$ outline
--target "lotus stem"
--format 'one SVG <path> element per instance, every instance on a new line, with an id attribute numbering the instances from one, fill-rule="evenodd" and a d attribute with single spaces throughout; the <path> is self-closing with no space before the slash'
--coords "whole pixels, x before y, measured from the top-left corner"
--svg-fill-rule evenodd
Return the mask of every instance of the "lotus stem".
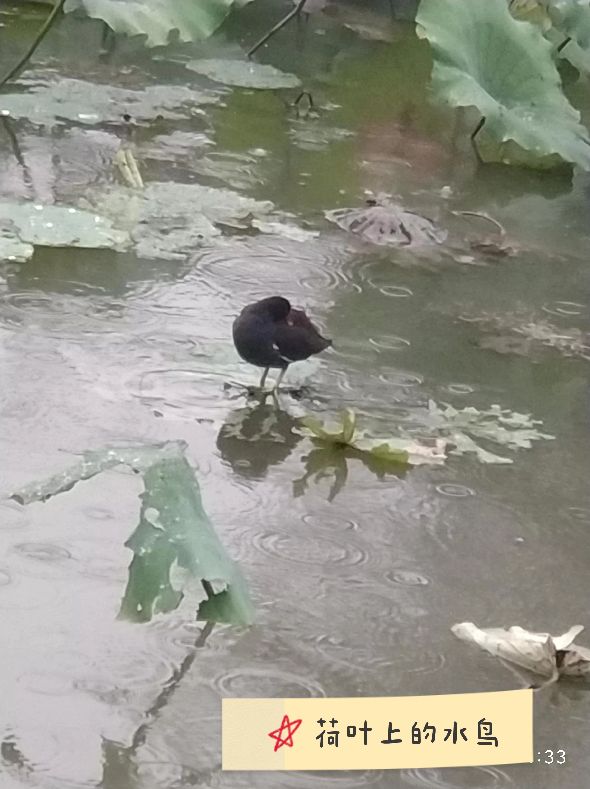
<path id="1" fill-rule="evenodd" d="M 486 121 L 486 117 L 484 115 L 480 120 L 470 137 L 472 146 L 474 150 L 476 156 L 479 163 L 483 162 L 476 144 L 475 139 L 483 127 Z"/>
<path id="2" fill-rule="evenodd" d="M 300 14 L 304 7 L 307 0 L 299 0 L 296 6 L 287 14 L 272 28 L 248 51 L 247 56 L 249 58 L 274 35 L 288 23 L 291 19 Z"/>
<path id="3" fill-rule="evenodd" d="M 0 81 L 0 89 L 10 80 L 20 72 L 32 56 L 52 26 L 57 16 L 64 6 L 65 0 L 58 0 L 39 31 L 36 37 L 29 48 L 23 56 L 17 63 Z"/>
<path id="4" fill-rule="evenodd" d="M 565 47 L 571 41 L 571 37 L 566 37 L 562 43 L 558 46 L 556 51 L 559 53 L 563 52 L 562 51 Z"/>

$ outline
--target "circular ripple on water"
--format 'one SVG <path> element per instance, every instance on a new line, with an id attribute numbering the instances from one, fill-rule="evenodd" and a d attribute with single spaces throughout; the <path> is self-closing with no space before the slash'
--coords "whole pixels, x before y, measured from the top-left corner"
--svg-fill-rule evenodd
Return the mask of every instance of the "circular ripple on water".
<path id="1" fill-rule="evenodd" d="M 458 395 L 467 395 L 472 393 L 475 391 L 474 387 L 467 384 L 455 383 L 449 383 L 446 388 L 450 393 Z"/>
<path id="2" fill-rule="evenodd" d="M 450 497 L 462 498 L 475 495 L 475 491 L 469 487 L 458 484 L 450 483 L 444 483 L 436 486 L 435 490 L 442 495 Z"/>
<path id="3" fill-rule="evenodd" d="M 268 556 L 281 558 L 287 561 L 306 565 L 323 566 L 330 564 L 341 566 L 354 566 L 366 563 L 368 556 L 366 551 L 355 545 L 312 535 L 298 538 L 291 534 L 284 534 L 273 532 L 255 534 L 253 541 L 256 548 Z"/>
<path id="4" fill-rule="evenodd" d="M 330 514 L 314 515 L 316 514 L 307 514 L 302 517 L 303 523 L 314 528 L 322 528 L 331 531 L 347 530 L 354 531 L 358 531 L 359 525 L 357 522 L 346 518 L 340 518 Z"/>
<path id="5" fill-rule="evenodd" d="M 390 297 L 397 298 L 406 298 L 414 296 L 412 289 L 403 286 L 385 285 L 379 287 L 379 291 L 383 294 Z"/>
<path id="6" fill-rule="evenodd" d="M 24 555 L 29 558 L 44 562 L 54 562 L 72 558 L 71 552 L 55 544 L 38 542 L 29 542 L 27 543 L 21 543 L 14 546 L 14 550 Z"/>
<path id="7" fill-rule="evenodd" d="M 100 507 L 87 506 L 89 507 L 83 507 L 82 510 L 87 517 L 93 520 L 103 521 L 110 520 L 114 519 L 115 515 L 111 509 Z"/>
<path id="8" fill-rule="evenodd" d="M 395 336 L 382 335 L 375 338 L 373 337 L 368 340 L 370 344 L 379 351 L 399 351 L 404 350 L 411 345 L 411 342 L 407 339 Z"/>
<path id="9" fill-rule="evenodd" d="M 10 326 L 20 325 L 25 322 L 31 322 L 32 317 L 39 313 L 47 313 L 51 311 L 52 298 L 44 293 L 24 292 L 14 292 L 2 295 L 2 304 L 3 308 L 0 314 L 0 322 L 5 325 Z"/>
<path id="10" fill-rule="evenodd" d="M 382 373 L 378 376 L 380 381 L 386 384 L 404 388 L 412 388 L 423 384 L 423 378 L 414 374 L 399 372 L 393 372 L 391 373 Z"/>
<path id="11" fill-rule="evenodd" d="M 63 595 L 55 586 L 45 582 L 40 584 L 37 577 L 30 574 L 26 577 L 11 574 L 9 583 L 0 586 L 0 609 L 9 611 L 20 610 L 26 611 L 46 607 L 58 606 Z"/>
<path id="12" fill-rule="evenodd" d="M 436 769 L 414 769 L 401 771 L 400 775 L 405 784 L 417 787 L 425 787 L 425 789 L 463 789 L 463 787 L 471 789 L 497 789 L 511 785 L 513 781 L 507 774 L 498 768 L 487 767 L 463 767 L 459 769 L 448 768 L 444 770 Z"/>
<path id="13" fill-rule="evenodd" d="M 590 509 L 586 508 L 573 506 L 567 508 L 566 513 L 570 519 L 581 523 L 590 524 Z"/>
<path id="14" fill-rule="evenodd" d="M 8 501 L 0 501 L 0 530 L 7 530 L 20 529 L 28 526 L 30 522 L 30 518 L 24 506 L 15 501 L 10 500 Z"/>
<path id="15" fill-rule="evenodd" d="M 563 316 L 578 316 L 586 313 L 588 308 L 586 305 L 579 303 L 567 301 L 556 301 L 543 306 L 543 311 L 552 315 Z"/>
<path id="16" fill-rule="evenodd" d="M 212 681 L 212 686 L 224 697 L 269 697 L 284 698 L 307 697 L 325 697 L 326 693 L 320 684 L 308 677 L 304 677 L 285 671 L 268 667 L 258 668 L 244 666 L 216 675 Z"/>
<path id="17" fill-rule="evenodd" d="M 296 788 L 314 786 L 335 786 L 339 789 L 357 789 L 361 787 L 371 786 L 384 780 L 386 773 L 381 770 L 369 770 L 365 771 L 352 771 L 324 772 L 302 771 L 283 773 L 285 777 L 281 779 L 281 786 Z"/>
<path id="18" fill-rule="evenodd" d="M 400 569 L 396 569 L 384 574 L 387 580 L 393 583 L 405 586 L 425 586 L 430 584 L 430 579 L 414 571 Z"/>
<path id="19" fill-rule="evenodd" d="M 0 587 L 5 586 L 11 583 L 12 579 L 10 572 L 6 569 L 0 567 Z"/>
<path id="20" fill-rule="evenodd" d="M 188 412 L 192 409 L 197 409 L 200 415 L 204 404 L 211 402 L 213 393 L 217 394 L 215 400 L 219 399 L 219 393 L 227 377 L 227 372 L 221 369 L 215 370 L 208 367 L 201 369 L 162 369 L 143 372 L 136 381 L 130 382 L 129 386 L 133 395 L 146 404 L 156 405 L 160 408 L 167 407 L 178 413 Z"/>
<path id="21" fill-rule="evenodd" d="M 296 303 L 302 289 L 312 291 L 315 298 L 321 298 L 349 281 L 343 271 L 343 257 L 341 247 L 316 240 L 313 244 L 304 244 L 283 238 L 258 236 L 252 239 L 209 249 L 203 249 L 193 258 L 197 266 L 196 274 L 211 290 L 224 295 L 239 295 L 240 303 L 266 296 L 271 292 L 281 292 Z"/>
<path id="22" fill-rule="evenodd" d="M 19 676 L 17 682 L 28 690 L 42 695 L 57 696 L 63 696 L 72 694 L 74 688 L 71 676 L 48 672 L 28 672 Z"/>

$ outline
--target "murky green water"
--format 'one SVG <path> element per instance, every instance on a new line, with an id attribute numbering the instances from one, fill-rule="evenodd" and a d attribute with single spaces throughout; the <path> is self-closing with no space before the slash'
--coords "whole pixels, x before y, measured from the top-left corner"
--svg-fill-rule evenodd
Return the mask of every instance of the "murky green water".
<path id="1" fill-rule="evenodd" d="M 317 117 L 298 118 L 289 105 L 297 92 L 231 91 L 184 69 L 185 60 L 237 52 L 237 42 L 252 43 L 272 18 L 272 4 L 260 2 L 246 12 L 247 32 L 235 22 L 207 46 L 170 47 L 151 57 L 138 44 L 121 44 L 101 54 L 101 25 L 69 19 L 52 32 L 25 79 L 85 79 L 89 105 L 103 91 L 102 118 L 88 123 L 67 105 L 40 124 L 21 119 L 0 130 L 0 196 L 74 204 L 91 189 L 107 189 L 116 179 L 110 163 L 124 131 L 119 116 L 127 110 L 108 85 L 138 91 L 154 85 L 189 86 L 199 97 L 157 119 L 160 107 L 146 105 L 134 138 L 145 179 L 225 187 L 274 204 L 299 226 L 320 234 L 304 242 L 232 228 L 220 239 L 172 259 L 97 251 L 38 249 L 31 262 L 0 267 L 0 308 L 2 493 L 63 468 L 81 452 L 108 444 L 185 439 L 198 473 L 207 510 L 230 554 L 240 562 L 252 588 L 258 619 L 251 630 L 218 627 L 203 641 L 187 610 L 141 627 L 115 621 L 131 554 L 122 545 L 135 526 L 140 482 L 127 472 L 112 472 L 42 506 L 0 502 L 0 774 L 3 787 L 150 789 L 196 786 L 229 787 L 556 787 L 576 789 L 586 784 L 590 696 L 582 683 L 559 683 L 536 697 L 535 749 L 566 748 L 567 765 L 336 774 L 222 774 L 220 767 L 220 700 L 221 696 L 396 695 L 509 689 L 518 683 L 499 663 L 455 640 L 449 627 L 463 620 L 560 632 L 575 623 L 588 624 L 590 497 L 588 491 L 589 182 L 475 168 L 466 143 L 469 119 L 459 120 L 427 103 L 428 48 L 400 23 L 392 27 L 393 43 L 369 41 L 331 20 L 314 20 L 284 32 L 259 58 L 300 75 L 318 107 Z M 431 400 L 486 409 L 492 403 L 534 415 L 556 439 L 513 454 L 513 465 L 482 465 L 473 456 L 453 457 L 444 467 L 378 475 L 358 460 L 348 460 L 346 483 L 330 502 L 335 459 L 320 455 L 290 428 L 301 410 L 332 414 L 349 405 L 375 433 L 395 434 L 410 412 Z M 283 396 L 281 412 L 256 407 L 223 385 L 228 379 L 253 382 L 258 372 L 240 363 L 231 345 L 231 321 L 245 303 L 276 291 L 305 306 L 334 340 L 335 350 L 289 371 L 289 380 L 310 386 L 304 401 Z M 452 230 L 452 254 L 416 255 L 363 245 L 323 219 L 324 209 L 361 204 L 368 191 L 393 193 L 410 209 L 424 211 Z M 503 223 L 517 255 L 501 258 L 470 249 L 465 236 L 490 233 L 487 225 L 455 217 L 452 210 L 485 211 Z M 25 44 L 42 12 L 1 13 L 0 66 L 5 70 Z M 183 677 L 159 707 L 163 690 L 184 661 Z M 273 419 L 272 439 L 240 440 L 231 435 L 256 436 Z"/>

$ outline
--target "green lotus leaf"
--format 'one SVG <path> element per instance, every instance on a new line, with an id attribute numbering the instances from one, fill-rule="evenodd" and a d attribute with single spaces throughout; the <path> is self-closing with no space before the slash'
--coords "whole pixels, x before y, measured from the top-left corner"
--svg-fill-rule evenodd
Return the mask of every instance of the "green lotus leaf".
<path id="1" fill-rule="evenodd" d="M 80 482 L 120 465 L 125 465 L 142 475 L 144 487 L 138 525 L 125 544 L 134 554 L 129 569 L 127 586 L 121 603 L 120 617 L 138 622 L 147 622 L 156 614 L 173 611 L 185 597 L 196 607 L 199 619 L 245 625 L 252 623 L 253 609 L 244 578 L 238 567 L 227 555 L 203 507 L 197 478 L 185 455 L 187 444 L 180 440 L 155 445 L 126 448 L 111 448 L 85 453 L 80 461 L 71 467 L 43 481 L 33 483 L 12 493 L 11 498 L 24 505 L 34 502 L 44 502 L 71 489 Z"/>
<path id="2" fill-rule="evenodd" d="M 432 79 L 435 92 L 454 107 L 476 107 L 485 120 L 485 133 L 488 143 L 480 149 L 481 158 L 508 163 L 516 163 L 535 167 L 553 165 L 557 162 L 574 163 L 590 170 L 590 140 L 587 130 L 580 124 L 580 116 L 562 92 L 559 74 L 551 58 L 552 45 L 537 27 L 527 22 L 517 20 L 510 14 L 506 0 L 422 0 L 417 18 L 420 34 L 429 40 L 434 56 Z"/>
<path id="3" fill-rule="evenodd" d="M 140 89 L 134 89 L 108 85 L 32 70 L 18 80 L 18 92 L 0 94 L 0 114 L 6 114 L 14 118 L 23 118 L 32 123 L 40 125 L 61 125 L 70 121 L 88 126 L 111 122 L 120 123 L 124 113 L 128 113 L 137 121 L 149 121 L 159 116 L 167 120 L 177 121 L 195 118 L 201 111 L 200 106 L 218 103 L 219 98 L 211 91 L 180 85 L 148 85 Z"/>
<path id="4" fill-rule="evenodd" d="M 555 27 L 559 28 L 564 35 L 571 38 L 584 50 L 590 50 L 590 0 L 550 0 L 547 11 Z"/>
<path id="5" fill-rule="evenodd" d="M 149 258 L 184 259 L 196 248 L 221 236 L 221 227 L 249 229 L 252 217 L 266 218 L 274 207 L 270 201 L 261 201 L 241 195 L 229 189 L 218 189 L 195 183 L 189 184 L 170 182 L 150 182 L 140 191 L 116 185 L 107 190 L 102 189 L 95 194 L 88 193 L 85 201 L 102 215 L 110 217 L 117 226 L 129 232 L 138 255 Z"/>
<path id="6" fill-rule="evenodd" d="M 295 75 L 283 72 L 270 65 L 264 65 L 252 61 L 242 60 L 216 59 L 201 59 L 191 61 L 186 64 L 187 68 L 207 77 L 211 80 L 236 87 L 260 89 L 280 89 L 295 88 L 301 85 L 300 81 Z"/>
<path id="7" fill-rule="evenodd" d="M 187 42 L 208 37 L 219 27 L 234 4 L 233 0 L 65 0 L 64 11 L 69 12 L 80 10 L 92 18 L 100 19 L 116 32 L 131 36 L 142 35 L 146 36 L 146 46 L 166 45 L 169 41 L 170 35 L 175 30 L 180 41 Z M 238 6 L 244 5 L 251 0 L 234 0 Z"/>
<path id="8" fill-rule="evenodd" d="M 0 201 L 0 217 L 14 228 L 14 239 L 28 245 L 91 248 L 123 248 L 129 241 L 128 235 L 123 231 L 115 229 L 110 221 L 104 217 L 90 212 L 67 206 L 45 205 L 40 203 Z M 16 251 L 11 254 L 23 254 L 27 257 L 26 249 L 17 245 Z"/>
<path id="9" fill-rule="evenodd" d="M 442 439 L 435 439 L 427 443 L 409 438 L 371 438 L 356 429 L 356 413 L 351 409 L 345 409 L 342 413 L 340 423 L 323 422 L 315 417 L 304 417 L 300 419 L 304 435 L 310 436 L 314 441 L 330 446 L 344 446 L 374 459 L 385 462 L 405 465 L 440 464 L 446 459 L 445 450 L 446 442 Z"/>
<path id="10" fill-rule="evenodd" d="M 0 261 L 17 262 L 24 262 L 32 257 L 35 248 L 30 244 L 23 241 L 18 237 L 17 233 L 10 228 L 4 228 L 0 227 Z"/>
<path id="11" fill-rule="evenodd" d="M 315 417 L 305 417 L 301 418 L 300 423 L 311 433 L 313 437 L 325 442 L 333 444 L 348 445 L 352 445 L 356 429 L 356 413 L 351 409 L 345 409 L 342 413 L 340 423 L 323 422 Z"/>

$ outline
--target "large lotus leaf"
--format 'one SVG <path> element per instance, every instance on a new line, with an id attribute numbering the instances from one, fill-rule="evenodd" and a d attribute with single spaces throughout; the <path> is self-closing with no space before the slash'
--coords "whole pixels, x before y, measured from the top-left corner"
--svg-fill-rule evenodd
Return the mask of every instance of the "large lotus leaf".
<path id="1" fill-rule="evenodd" d="M 26 244 L 46 246 L 93 248 L 121 248 L 127 245 L 129 238 L 126 232 L 115 229 L 111 221 L 101 216 L 71 207 L 39 204 L 31 202 L 16 202 L 0 201 L 0 219 L 9 221 L 15 229 L 16 238 Z"/>
<path id="2" fill-rule="evenodd" d="M 166 45 L 172 32 L 177 31 L 178 40 L 187 42 L 208 37 L 220 26 L 235 1 L 233 0 L 67 0 L 63 9 L 67 12 L 82 10 L 90 17 L 103 20 L 113 31 L 131 36 L 144 35 L 148 46 Z M 251 0 L 235 0 L 237 5 L 244 5 Z"/>
<path id="3" fill-rule="evenodd" d="M 265 65 L 246 60 L 206 59 L 200 59 L 187 62 L 186 67 L 217 82 L 238 87 L 260 89 L 276 89 L 297 88 L 301 83 L 295 75 L 283 72 L 270 65 Z"/>
<path id="4" fill-rule="evenodd" d="M 169 120 L 189 119 L 200 113 L 199 105 L 215 103 L 219 99 L 210 92 L 196 90 L 182 85 L 152 85 L 136 90 L 88 82 L 83 80 L 50 76 L 43 74 L 34 74 L 19 81 L 18 86 L 26 88 L 26 92 L 0 95 L 0 114 L 7 114 L 15 118 L 25 118 L 35 124 L 53 124 L 68 121 L 89 125 L 105 122 L 120 122 L 125 113 L 137 120 L 153 120 L 157 115 Z"/>
<path id="5" fill-rule="evenodd" d="M 454 107 L 472 106 L 477 108 L 485 119 L 486 134 L 495 144 L 481 153 L 485 159 L 513 162 L 515 145 L 522 151 L 517 157 L 519 163 L 537 166 L 545 159 L 554 157 L 590 169 L 590 141 L 587 131 L 580 123 L 580 117 L 562 92 L 559 74 L 551 58 L 552 47 L 536 26 L 516 19 L 510 14 L 506 0 L 422 0 L 417 18 L 421 34 L 429 40 L 434 54 L 433 87 L 438 94 Z"/>
<path id="6" fill-rule="evenodd" d="M 91 202 L 100 212 L 110 217 L 121 227 L 128 231 L 136 245 L 136 250 L 139 255 L 152 258 L 183 259 L 197 247 L 221 235 L 219 225 L 246 229 L 252 216 L 266 217 L 273 208 L 273 203 L 246 197 L 227 189 L 217 189 L 198 184 L 184 184 L 172 182 L 153 182 L 140 192 L 124 187 L 116 187 L 106 192 L 100 191 Z"/>
<path id="7" fill-rule="evenodd" d="M 135 621 L 149 621 L 155 613 L 173 611 L 185 596 L 191 595 L 191 600 L 197 608 L 199 618 L 213 621 L 249 624 L 253 617 L 253 609 L 244 580 L 237 566 L 229 559 L 203 508 L 197 478 L 185 455 L 187 446 L 182 440 L 150 446 L 100 450 L 86 453 L 78 463 L 44 481 L 33 483 L 13 493 L 11 497 L 22 504 L 48 500 L 73 488 L 76 484 L 122 464 L 142 474 L 144 486 L 139 524 L 125 545 L 135 553 L 129 568 L 128 582 L 121 604 L 120 616 Z"/>
<path id="8" fill-rule="evenodd" d="M 361 208 L 331 210 L 325 213 L 326 218 L 342 228 L 378 245 L 398 246 L 422 246 L 442 243 L 447 237 L 446 231 L 438 227 L 430 220 L 418 214 L 404 210 L 401 206 L 391 203 L 371 204 Z"/>

